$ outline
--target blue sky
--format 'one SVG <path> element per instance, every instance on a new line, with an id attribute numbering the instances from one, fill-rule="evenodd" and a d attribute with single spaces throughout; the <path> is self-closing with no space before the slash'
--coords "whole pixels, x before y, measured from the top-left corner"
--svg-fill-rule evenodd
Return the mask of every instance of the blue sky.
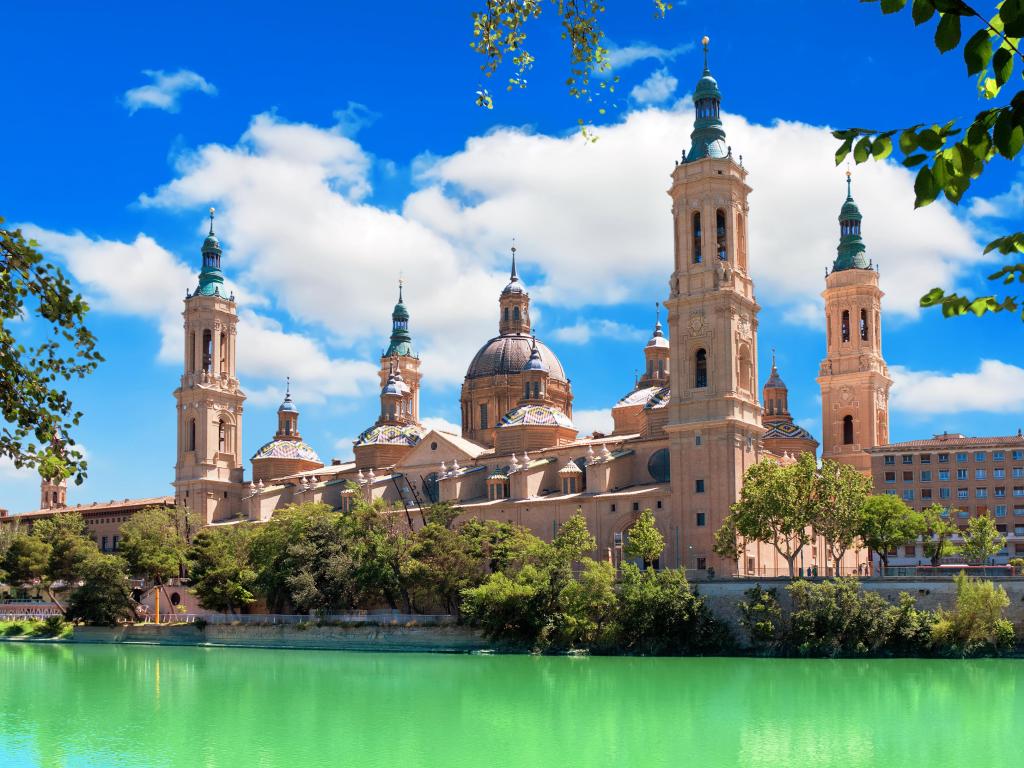
<path id="1" fill-rule="evenodd" d="M 175 455 L 173 391 L 181 368 L 180 300 L 194 284 L 207 207 L 216 205 L 225 266 L 242 314 L 239 363 L 248 401 L 243 432 L 247 457 L 273 434 L 285 374 L 293 377 L 302 433 L 325 460 L 350 455 L 350 440 L 376 418 L 376 360 L 386 341 L 398 275 L 404 274 L 415 343 L 424 360 L 423 412 L 438 423 L 458 421 L 458 384 L 474 350 L 496 332 L 496 303 L 515 236 L 524 278 L 534 298 L 539 335 L 555 349 L 573 380 L 580 430 L 601 426 L 611 405 L 629 389 L 672 265 L 667 175 L 689 140 L 691 113 L 687 95 L 702 69 L 698 39 L 711 36 L 711 66 L 723 89 L 728 139 L 751 173 L 751 261 L 760 300 L 760 374 L 765 378 L 774 345 L 796 419 L 820 436 L 816 376 L 824 345 L 819 294 L 838 239 L 836 217 L 846 189 L 825 126 L 897 126 L 932 118 L 969 117 L 981 108 L 958 55 L 938 56 L 930 27 L 915 30 L 907 13 L 891 18 L 853 0 L 792 2 L 688 0 L 657 21 L 645 3 L 611 2 L 605 21 L 620 81 L 614 107 L 602 118 L 565 94 L 565 52 L 550 19 L 529 32 L 536 61 L 527 91 L 512 93 L 482 78 L 470 46 L 472 2 L 374 4 L 370 3 L 226 4 L 177 3 L 172 14 L 136 4 L 17 4 L 5 9 L 5 56 L 1 64 L 8 117 L 0 125 L 6 183 L 0 186 L 0 215 L 27 228 L 68 271 L 95 307 L 90 319 L 108 362 L 70 391 L 86 415 L 77 436 L 90 458 L 89 480 L 70 494 L 73 502 L 169 493 Z M 976 245 L 995 232 L 1020 228 L 1023 191 L 1019 166 L 997 161 L 958 210 L 942 204 L 914 213 L 910 175 L 894 165 L 855 168 L 854 192 L 863 212 L 867 252 L 880 264 L 885 298 L 884 351 L 896 379 L 890 427 L 894 441 L 946 430 L 975 434 L 1009 433 L 1024 425 L 1023 327 L 1015 317 L 952 321 L 916 309 L 916 297 L 936 284 L 978 291 L 987 268 Z M 37 479 L 0 463 L 0 505 L 19 512 L 37 505 Z M 578 118 L 598 117 L 598 143 L 586 146 L 574 127 Z M 497 97 L 493 112 L 476 108 L 472 95 L 482 83 Z"/>

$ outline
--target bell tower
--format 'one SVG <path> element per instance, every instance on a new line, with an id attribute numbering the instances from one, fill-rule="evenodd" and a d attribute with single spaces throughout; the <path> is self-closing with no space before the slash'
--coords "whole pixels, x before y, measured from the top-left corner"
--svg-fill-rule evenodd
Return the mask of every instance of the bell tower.
<path id="1" fill-rule="evenodd" d="M 184 371 L 175 393 L 178 415 L 177 459 L 174 484 L 176 503 L 189 508 L 202 524 L 234 518 L 240 513 L 243 475 L 241 430 L 244 395 L 240 388 L 236 368 L 237 311 L 234 295 L 226 295 L 221 267 L 221 246 L 214 232 L 214 211 L 210 208 L 210 231 L 202 246 L 202 265 L 195 293 L 186 293 L 184 313 Z"/>
<path id="2" fill-rule="evenodd" d="M 822 458 L 846 463 L 865 473 L 871 473 L 870 457 L 864 450 L 889 442 L 888 415 L 888 397 L 892 382 L 881 349 L 881 300 L 884 294 L 879 288 L 879 276 L 866 257 L 861 232 L 862 215 L 852 197 L 851 177 L 847 172 L 848 193 L 839 215 L 840 239 L 832 271 L 826 274 L 825 305 L 827 354 L 820 367 L 818 380 L 822 398 Z"/>
<path id="3" fill-rule="evenodd" d="M 747 240 L 748 193 L 747 172 L 733 156 L 720 120 L 721 92 L 707 65 L 707 37 L 703 38 L 706 67 L 694 90 L 695 118 L 691 149 L 674 168 L 671 190 L 676 265 L 670 279 L 670 298 L 665 302 L 669 315 L 672 385 L 668 423 L 673 501 L 671 505 L 683 535 L 682 545 L 686 568 L 714 567 L 719 573 L 731 574 L 737 565 L 712 553 L 713 537 L 739 496 L 745 470 L 757 461 L 762 427 L 757 391 L 757 305 L 748 269 Z"/>
<path id="4" fill-rule="evenodd" d="M 420 360 L 413 350 L 412 339 L 409 327 L 410 314 L 403 297 L 403 282 L 399 280 L 398 300 L 393 309 L 392 318 L 392 331 L 388 347 L 381 356 L 379 374 L 381 388 L 386 387 L 392 373 L 397 372 L 400 383 L 409 391 L 409 399 L 410 414 L 414 423 L 419 422 L 419 386 L 421 378 L 420 367 Z"/>

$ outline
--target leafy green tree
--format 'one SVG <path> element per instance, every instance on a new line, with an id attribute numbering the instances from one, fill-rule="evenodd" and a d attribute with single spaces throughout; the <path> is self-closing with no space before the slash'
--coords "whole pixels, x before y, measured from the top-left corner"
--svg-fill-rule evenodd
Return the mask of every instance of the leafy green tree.
<path id="1" fill-rule="evenodd" d="M 843 142 L 836 153 L 837 165 L 852 153 L 857 164 L 870 160 L 885 160 L 895 152 L 903 157 L 903 166 L 918 169 L 915 184 L 915 207 L 926 206 L 941 196 L 958 205 L 970 186 L 997 157 L 1013 162 L 1024 147 L 1024 90 L 1008 93 L 1015 63 L 1023 61 L 1021 39 L 1024 34 L 1024 0 L 1000 0 L 990 14 L 984 14 L 963 0 L 913 0 L 911 13 L 916 26 L 936 20 L 934 39 L 938 51 L 943 54 L 962 48 L 967 76 L 977 78 L 977 91 L 981 98 L 1000 104 L 979 112 L 966 127 L 956 119 L 942 116 L 932 124 L 920 123 L 906 127 L 880 130 L 857 128 L 835 131 L 834 136 Z M 921 306 L 940 306 L 945 317 L 1019 310 L 1022 304 L 1020 295 L 963 297 L 936 287 L 921 299 Z M 985 247 L 985 254 L 996 250 L 1010 261 L 988 278 L 1007 285 L 1017 281 L 1024 282 L 1024 263 L 1017 263 L 1024 248 L 1024 231 L 999 236 Z M 908 5 L 907 0 L 881 0 L 882 13 L 896 13 Z M 974 31 L 963 41 L 965 23 Z"/>
<path id="2" fill-rule="evenodd" d="M 634 523 L 628 528 L 628 537 L 624 551 L 627 557 L 641 559 L 645 569 L 650 568 L 660 557 L 664 549 L 665 544 L 664 537 L 656 527 L 654 513 L 649 509 L 645 509 Z"/>
<path id="3" fill-rule="evenodd" d="M 36 249 L 37 243 L 25 240 L 20 230 L 6 230 L 0 217 L 0 395 L 0 457 L 9 457 L 16 467 L 33 467 L 45 478 L 59 479 L 73 477 L 77 485 L 85 478 L 87 466 L 80 453 L 74 449 L 73 432 L 83 414 L 76 412 L 67 391 L 60 389 L 59 382 L 86 377 L 104 359 L 96 350 L 96 339 L 83 323 L 89 307 L 58 267 L 46 261 Z"/>
<path id="4" fill-rule="evenodd" d="M 440 522 L 431 522 L 415 534 L 411 554 L 414 564 L 412 575 L 413 590 L 417 600 L 440 606 L 448 613 L 456 614 L 460 612 L 461 595 L 464 590 L 478 585 L 484 580 L 486 574 L 482 560 L 475 556 L 469 540 L 461 535 L 461 531 L 453 531 Z"/>
<path id="5" fill-rule="evenodd" d="M 751 466 L 746 472 L 739 501 L 731 507 L 732 511 L 715 537 L 714 551 L 721 556 L 735 558 L 739 555 L 738 537 L 769 544 L 787 561 L 790 578 L 795 577 L 795 562 L 804 546 L 810 542 L 811 526 L 819 515 L 820 501 L 816 493 L 817 470 L 815 456 L 804 452 L 794 464 L 785 467 L 768 458 Z"/>
<path id="6" fill-rule="evenodd" d="M 545 642 L 550 619 L 546 594 L 550 579 L 543 570 L 528 562 L 511 575 L 500 572 L 490 574 L 484 582 L 463 592 L 462 613 L 473 623 L 481 627 L 487 637 L 498 640 L 509 640 L 535 647 Z"/>
<path id="7" fill-rule="evenodd" d="M 744 592 L 746 599 L 738 604 L 740 615 L 739 624 L 747 633 L 751 647 L 758 652 L 771 653 L 781 640 L 782 628 L 782 610 L 778 598 L 777 591 L 773 588 L 766 590 L 758 584 Z"/>
<path id="8" fill-rule="evenodd" d="M 372 503 L 359 501 L 354 505 L 352 514 L 344 518 L 348 531 L 349 548 L 354 560 L 354 580 L 363 600 L 374 601 L 382 598 L 393 610 L 400 606 L 405 613 L 412 611 L 410 590 L 414 566 L 411 553 L 413 545 L 411 533 L 403 517 L 391 510 L 383 500 L 376 500 Z"/>
<path id="9" fill-rule="evenodd" d="M 39 538 L 28 534 L 19 532 L 11 538 L 3 563 L 3 569 L 7 574 L 7 580 L 13 585 L 33 586 L 38 585 L 45 580 L 50 562 L 51 548 L 48 544 Z"/>
<path id="10" fill-rule="evenodd" d="M 568 565 L 581 561 L 586 554 L 595 550 L 596 546 L 596 540 L 589 530 L 585 518 L 578 509 L 559 529 L 552 542 L 554 550 L 559 561 Z"/>
<path id="11" fill-rule="evenodd" d="M 871 480 L 850 466 L 823 458 L 820 470 L 816 475 L 817 512 L 813 522 L 814 529 L 824 540 L 828 556 L 834 564 L 834 575 L 840 575 L 842 560 L 847 551 L 859 545 L 858 535 L 862 507 L 872 488 Z"/>
<path id="12" fill-rule="evenodd" d="M 993 519 L 988 514 L 975 517 L 969 520 L 967 528 L 963 533 L 963 540 L 958 550 L 971 564 L 984 564 L 992 557 L 1000 552 L 1006 544 L 1006 537 L 999 532 Z"/>
<path id="13" fill-rule="evenodd" d="M 253 528 L 245 523 L 203 530 L 196 536 L 188 553 L 192 590 L 197 596 L 201 605 L 208 610 L 234 613 L 255 601 L 254 591 L 257 575 L 250 563 L 251 544 L 254 534 Z"/>
<path id="14" fill-rule="evenodd" d="M 157 584 L 163 584 L 168 579 L 180 576 L 187 561 L 188 535 L 181 527 L 180 514 L 178 510 L 152 506 L 135 513 L 122 527 L 119 553 L 127 563 L 132 573 L 150 580 Z"/>
<path id="15" fill-rule="evenodd" d="M 454 521 L 465 512 L 451 501 L 443 501 L 428 506 L 424 514 L 424 518 L 425 524 L 435 523 L 449 529 L 452 528 Z"/>
<path id="16" fill-rule="evenodd" d="M 540 18 L 546 5 L 543 0 L 486 0 L 484 10 L 473 13 L 473 50 L 486 58 L 480 69 L 488 79 L 496 74 L 507 56 L 511 58 L 513 70 L 507 81 L 506 90 L 526 88 L 527 72 L 532 69 L 535 58 L 525 47 L 527 24 Z M 554 0 L 551 5 L 561 27 L 561 38 L 569 44 L 569 75 L 566 82 L 570 95 L 589 103 L 595 95 L 589 83 L 592 73 L 608 71 L 610 64 L 599 17 L 606 7 L 598 0 L 579 0 L 572 2 Z M 476 93 L 476 105 L 493 109 L 493 98 L 489 91 L 481 86 Z M 653 0 L 656 16 L 662 16 L 673 6 L 666 0 Z M 609 83 L 602 81 L 598 90 L 614 93 L 616 77 Z"/>
<path id="17" fill-rule="evenodd" d="M 930 560 L 932 566 L 937 566 L 941 563 L 942 558 L 956 553 L 956 549 L 950 538 L 959 532 L 958 526 L 950 519 L 948 510 L 939 504 L 933 504 L 922 511 L 925 520 L 927 536 L 924 543 L 924 553 Z"/>
<path id="18" fill-rule="evenodd" d="M 68 620 L 100 625 L 113 625 L 123 620 L 132 620 L 134 616 L 131 599 L 131 591 L 126 572 L 127 564 L 123 559 L 115 555 L 96 553 L 83 565 L 84 584 L 72 593 L 66 616 Z"/>
<path id="19" fill-rule="evenodd" d="M 32 535 L 49 546 L 49 556 L 45 575 L 40 579 L 49 597 L 63 612 L 63 607 L 57 598 L 54 589 L 54 582 L 63 582 L 66 588 L 73 588 L 77 582 L 83 578 L 83 569 L 86 563 L 97 554 L 97 548 L 93 540 L 88 536 L 85 521 L 78 512 L 60 511 L 50 517 L 39 520 L 34 524 Z"/>
<path id="20" fill-rule="evenodd" d="M 556 611 L 552 621 L 553 627 L 553 641 L 558 647 L 574 649 L 603 648 L 611 646 L 615 639 L 616 625 L 614 620 L 618 603 L 615 587 L 615 570 L 609 562 L 586 559 L 582 561 L 583 567 L 578 579 L 570 580 L 558 594 Z"/>
<path id="21" fill-rule="evenodd" d="M 886 494 L 869 496 L 863 504 L 860 529 L 858 533 L 866 546 L 878 554 L 884 567 L 888 568 L 888 554 L 891 549 L 914 539 L 926 532 L 926 524 L 924 516 L 910 508 L 898 497 Z"/>
<path id="22" fill-rule="evenodd" d="M 1012 623 L 1005 619 L 1005 611 L 1010 601 L 1004 589 L 990 581 L 968 578 L 963 572 L 955 577 L 957 593 L 955 610 L 951 613 L 940 608 L 931 629 L 932 642 L 938 650 L 968 655 L 985 650 L 1003 651 L 1011 648 L 1015 640 L 1015 633 Z"/>
<path id="23" fill-rule="evenodd" d="M 528 563 L 538 565 L 550 556 L 550 546 L 525 527 L 508 522 L 488 520 L 483 521 L 473 518 L 462 523 L 457 529 L 461 538 L 465 541 L 471 555 L 483 564 L 487 573 L 493 573 L 514 570 Z"/>
<path id="24" fill-rule="evenodd" d="M 13 540 L 20 532 L 20 528 L 19 521 L 14 520 L 0 526 L 0 582 L 7 580 L 7 574 L 4 570 L 4 564 L 7 553 Z"/>

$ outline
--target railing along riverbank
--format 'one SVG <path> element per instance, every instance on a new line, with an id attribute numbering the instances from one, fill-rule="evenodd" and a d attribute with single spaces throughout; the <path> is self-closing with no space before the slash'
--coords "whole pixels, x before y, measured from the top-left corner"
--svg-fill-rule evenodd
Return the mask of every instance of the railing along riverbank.
<path id="1" fill-rule="evenodd" d="M 200 623 L 220 625 L 291 625 L 312 624 L 345 626 L 349 625 L 390 626 L 442 626 L 456 624 L 457 617 L 450 614 L 410 614 L 386 612 L 382 613 L 370 612 L 354 612 L 335 614 L 209 614 L 170 613 L 160 615 L 160 624 L 181 624 Z M 155 623 L 152 617 L 148 617 L 144 623 Z"/>

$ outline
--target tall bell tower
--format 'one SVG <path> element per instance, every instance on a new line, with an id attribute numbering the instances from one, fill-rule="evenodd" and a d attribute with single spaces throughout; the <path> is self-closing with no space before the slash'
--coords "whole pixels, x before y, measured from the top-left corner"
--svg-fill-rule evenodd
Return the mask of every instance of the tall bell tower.
<path id="1" fill-rule="evenodd" d="M 745 470 L 757 460 L 763 430 L 757 392 L 757 305 L 748 266 L 747 241 L 748 196 L 747 173 L 727 145 L 720 117 L 721 92 L 707 65 L 707 37 L 703 38 L 706 65 L 694 92 L 695 120 L 691 148 L 674 170 L 671 189 L 676 264 L 670 280 L 669 315 L 672 388 L 668 426 L 674 515 L 679 515 L 685 568 L 713 567 L 720 573 L 734 573 L 737 563 L 712 554 L 713 537 L 739 496 Z"/>
<path id="2" fill-rule="evenodd" d="M 865 449 L 889 442 L 888 415 L 889 391 L 892 383 L 881 349 L 881 300 L 884 294 L 880 289 L 878 273 L 867 259 L 861 233 L 862 215 L 852 197 L 851 178 L 847 172 L 848 194 L 839 214 L 840 240 L 832 271 L 826 275 L 825 304 L 827 354 L 821 365 L 818 378 L 822 399 L 822 458 L 846 463 L 865 473 L 870 473 L 870 458 Z"/>
<path id="3" fill-rule="evenodd" d="M 236 368 L 237 311 L 234 296 L 225 293 L 221 261 L 222 250 L 213 228 L 215 210 L 210 208 L 210 231 L 202 246 L 202 266 L 196 291 L 186 295 L 184 313 L 184 370 L 179 386 L 174 392 L 178 415 L 177 459 L 174 485 L 177 504 L 188 507 L 202 524 L 234 518 L 240 514 L 243 476 L 241 431 L 244 394 L 240 388 Z"/>

